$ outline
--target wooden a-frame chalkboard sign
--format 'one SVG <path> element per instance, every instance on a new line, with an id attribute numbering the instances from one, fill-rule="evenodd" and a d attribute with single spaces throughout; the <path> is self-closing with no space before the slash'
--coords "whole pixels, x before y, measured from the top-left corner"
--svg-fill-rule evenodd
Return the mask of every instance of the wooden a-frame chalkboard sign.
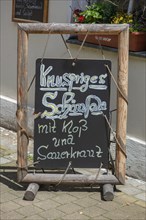
<path id="1" fill-rule="evenodd" d="M 48 21 L 48 1 L 50 0 L 13 0 L 12 7 L 12 21 L 17 22 L 43 22 L 47 23 Z"/>
<path id="2" fill-rule="evenodd" d="M 18 23 L 18 31 L 17 82 L 17 121 L 18 125 L 17 132 L 17 166 L 18 164 L 17 174 L 18 182 L 29 183 L 28 192 L 33 188 L 34 189 L 32 194 L 34 198 L 39 188 L 39 184 L 48 184 L 52 186 L 65 185 L 91 186 L 96 185 L 103 185 L 103 197 L 107 200 L 113 200 L 113 185 L 125 184 L 126 146 L 127 104 L 128 84 L 129 26 L 128 24 L 68 24 L 63 24 L 59 23 L 51 24 L 37 23 L 39 24 L 26 23 Z M 74 60 L 76 65 L 72 65 L 73 60 L 54 60 L 43 59 L 37 61 L 36 70 L 36 92 L 35 137 L 40 135 L 40 139 L 36 140 L 34 148 L 34 162 L 38 162 L 42 163 L 36 165 L 41 167 L 35 173 L 35 166 L 33 173 L 28 168 L 33 164 L 28 164 L 28 120 L 27 115 L 28 87 L 28 34 L 50 34 L 56 34 L 106 34 L 104 35 L 113 34 L 118 35 L 118 54 L 117 64 L 118 68 L 117 75 L 117 96 L 116 135 L 115 162 L 112 166 L 116 169 L 113 173 L 109 172 L 102 174 L 100 171 L 102 162 L 106 168 L 108 159 L 108 141 L 109 133 L 107 129 L 107 139 L 104 140 L 108 121 L 102 121 L 102 113 L 106 120 L 109 116 L 110 72 L 109 67 L 111 62 L 104 60 L 100 63 L 97 61 L 90 61 Z M 76 173 L 67 173 L 70 163 L 67 162 L 72 162 L 71 167 L 82 167 L 99 167 L 96 175 L 92 174 Z M 64 173 L 46 170 L 46 167 L 51 168 L 58 166 L 66 168 Z M 60 144 L 60 138 L 63 133 L 62 139 Z"/>
<path id="3" fill-rule="evenodd" d="M 39 117 L 35 118 L 34 139 L 34 163 L 39 162 L 36 166 L 40 168 L 66 168 L 70 161 L 73 168 L 99 168 L 102 162 L 104 168 L 108 168 L 108 153 L 110 134 L 108 125 L 104 118 L 103 113 L 109 119 L 110 89 L 110 75 L 107 70 L 106 65 L 108 65 L 111 69 L 111 62 L 107 60 L 77 60 L 74 66 L 73 64 L 72 66 L 73 60 L 69 59 L 43 59 L 43 63 L 39 58 L 36 63 L 36 79 L 35 102 L 35 110 L 36 114 L 39 113 Z"/>

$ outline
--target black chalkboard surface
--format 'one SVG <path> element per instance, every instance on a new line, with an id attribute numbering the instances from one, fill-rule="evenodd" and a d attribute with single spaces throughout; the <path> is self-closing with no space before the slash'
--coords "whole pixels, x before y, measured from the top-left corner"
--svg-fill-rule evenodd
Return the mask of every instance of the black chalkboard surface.
<path id="1" fill-rule="evenodd" d="M 48 0 L 13 0 L 12 15 L 12 19 L 13 21 L 24 22 L 48 22 Z"/>
<path id="2" fill-rule="evenodd" d="M 37 116 L 35 120 L 34 133 L 34 162 L 39 162 L 36 167 L 45 168 L 66 168 L 71 160 L 72 164 L 72 167 L 89 168 L 98 168 L 103 162 L 103 167 L 108 167 L 108 160 L 109 134 L 110 136 L 109 128 L 103 114 L 105 114 L 109 119 L 110 89 L 110 74 L 108 74 L 105 64 L 111 68 L 111 62 L 107 60 L 77 60 L 74 66 L 73 61 L 69 59 L 44 59 L 41 64 L 41 59 L 38 59 L 36 63 L 36 80 L 35 103 L 35 112 Z"/>

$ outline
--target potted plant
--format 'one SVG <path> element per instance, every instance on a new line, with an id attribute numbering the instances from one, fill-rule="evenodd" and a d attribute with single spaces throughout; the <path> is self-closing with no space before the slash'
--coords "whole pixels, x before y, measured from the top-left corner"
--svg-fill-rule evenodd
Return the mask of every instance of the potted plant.
<path id="1" fill-rule="evenodd" d="M 86 7 L 86 10 L 83 11 L 79 10 L 75 10 L 73 14 L 74 21 L 78 23 L 96 23 L 119 24 L 128 23 L 130 32 L 129 49 L 131 51 L 142 51 L 146 50 L 146 24 L 142 16 L 139 12 L 135 11 L 132 13 L 128 13 L 124 11 L 124 9 L 119 8 L 118 5 L 117 5 L 110 1 L 101 1 L 103 2 L 94 3 L 91 5 Z M 100 44 L 104 46 L 114 47 L 117 48 L 118 46 L 118 36 L 112 35 L 105 36 L 103 35 L 88 35 L 86 39 L 86 42 L 97 44 Z M 84 39 L 85 35 L 78 35 L 78 40 L 82 41 Z"/>
<path id="2" fill-rule="evenodd" d="M 129 38 L 129 50 L 132 51 L 141 51 L 146 50 L 146 25 L 142 18 L 135 14 L 129 14 L 122 12 L 117 12 L 115 16 L 112 19 L 111 23 L 117 24 L 128 23 L 129 25 L 129 29 L 130 33 Z M 117 43 L 116 46 L 117 48 Z"/>

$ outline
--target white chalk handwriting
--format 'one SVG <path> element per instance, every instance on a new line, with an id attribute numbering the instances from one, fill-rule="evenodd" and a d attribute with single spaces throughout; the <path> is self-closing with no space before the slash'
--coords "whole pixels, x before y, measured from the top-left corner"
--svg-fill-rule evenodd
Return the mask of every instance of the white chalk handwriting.
<path id="1" fill-rule="evenodd" d="M 37 125 L 38 129 L 38 134 L 44 134 L 42 133 L 46 134 L 51 133 L 56 133 L 56 124 L 55 120 L 51 120 L 49 123 L 45 124 L 39 124 Z"/>
<path id="2" fill-rule="evenodd" d="M 101 101 L 101 99 L 96 95 L 88 95 L 85 100 L 85 103 L 76 103 L 75 97 L 75 93 L 71 92 L 65 92 L 62 97 L 62 103 L 57 105 L 57 104 L 49 102 L 48 99 L 49 98 L 53 100 L 57 97 L 58 93 L 57 91 L 53 93 L 51 92 L 49 92 L 45 93 L 42 99 L 42 104 L 48 109 L 41 114 L 41 118 L 52 119 L 65 119 L 69 116 L 76 116 L 83 115 L 85 119 L 88 118 L 88 117 L 91 112 L 91 115 L 98 115 L 103 113 L 103 111 L 107 109 L 107 104 L 105 101 Z"/>
<path id="3" fill-rule="evenodd" d="M 88 88 L 96 90 L 106 90 L 108 86 L 104 85 L 106 83 L 107 73 L 103 74 L 101 74 L 98 76 L 94 75 L 90 76 L 91 75 L 85 75 L 84 71 L 79 74 L 71 73 L 63 73 L 61 76 L 56 74 L 57 75 L 49 75 L 53 69 L 53 66 L 49 66 L 46 70 L 44 64 L 41 64 L 40 67 L 40 86 L 41 86 L 40 90 L 45 91 L 66 91 L 70 92 L 73 90 L 78 90 L 81 92 L 85 92 L 89 89 Z"/>
<path id="4" fill-rule="evenodd" d="M 77 133 L 78 137 L 81 137 L 81 135 L 83 131 L 87 131 L 88 130 L 87 121 L 83 119 L 82 119 L 80 120 L 79 121 L 79 125 L 77 126 L 75 126 L 73 120 L 71 120 L 68 122 L 65 121 L 67 120 L 64 120 L 62 128 L 62 133 L 74 134 Z"/>
<path id="5" fill-rule="evenodd" d="M 90 148 L 91 149 L 79 150 L 74 150 L 74 148 L 72 147 L 67 151 L 61 151 L 53 152 L 55 151 L 50 151 L 49 146 L 50 145 L 41 145 L 37 150 L 38 155 L 37 160 L 41 161 L 44 160 L 55 160 L 68 159 L 85 158 L 101 158 L 103 153 L 100 147 L 95 145 L 96 149 L 94 149 L 94 150 Z"/>
<path id="6" fill-rule="evenodd" d="M 52 140 L 54 143 L 54 147 L 58 147 L 68 145 L 74 145 L 75 143 L 73 141 L 74 138 L 73 135 L 71 135 L 71 134 L 66 137 L 68 138 L 61 138 L 57 139 L 55 136 Z"/>

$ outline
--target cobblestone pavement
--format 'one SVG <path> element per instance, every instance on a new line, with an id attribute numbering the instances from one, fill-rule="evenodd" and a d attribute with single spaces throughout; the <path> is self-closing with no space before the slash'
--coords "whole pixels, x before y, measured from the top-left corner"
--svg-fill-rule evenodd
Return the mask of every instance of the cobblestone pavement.
<path id="1" fill-rule="evenodd" d="M 28 184 L 18 184 L 16 180 L 16 171 L 8 169 L 1 169 L 0 193 L 1 197 L 0 202 L 0 220 L 13 219 L 22 219 L 39 220 L 44 219 L 53 220 L 57 219 L 60 220 L 64 219 L 69 220 L 84 220 L 88 219 L 105 220 L 142 220 L 146 219 L 146 198 L 145 196 L 146 182 L 128 177 L 126 177 L 126 184 L 123 186 L 117 186 L 114 197 L 114 201 L 103 201 L 101 197 L 101 192 L 99 187 L 93 188 L 79 188 L 75 187 L 69 188 L 70 187 L 63 188 L 59 187 L 55 190 L 46 185 L 41 187 L 38 192 L 34 200 L 35 201 L 27 201 L 23 199 L 24 194 Z M 1 139 L 0 145 L 1 151 L 0 150 L 1 158 L 0 162 L 2 166 L 12 166 L 16 165 L 16 136 L 15 132 L 10 131 L 0 127 Z M 32 161 L 32 145 L 34 141 L 30 140 L 28 156 L 28 160 Z M 94 172 L 94 170 L 83 169 L 85 173 Z"/>

